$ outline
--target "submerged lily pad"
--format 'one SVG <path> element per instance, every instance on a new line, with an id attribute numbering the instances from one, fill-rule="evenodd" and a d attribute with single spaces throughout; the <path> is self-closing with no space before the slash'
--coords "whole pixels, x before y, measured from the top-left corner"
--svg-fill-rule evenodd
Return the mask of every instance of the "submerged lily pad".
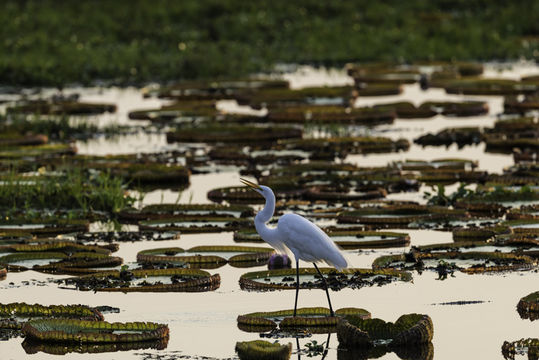
<path id="1" fill-rule="evenodd" d="M 539 319 L 539 291 L 536 291 L 520 299 L 517 305 L 517 310 L 520 315 L 523 319 L 527 319 L 534 320 Z"/>
<path id="2" fill-rule="evenodd" d="M 413 346 L 417 344 L 423 344 L 431 342 L 434 332 L 432 320 L 428 315 L 418 314 L 407 314 L 399 317 L 395 323 L 387 322 L 380 319 L 363 319 L 359 317 L 351 315 L 347 316 L 338 323 L 337 332 L 340 346 L 350 349 L 375 346 L 373 342 L 383 340 L 390 341 L 390 346 Z"/>
<path id="3" fill-rule="evenodd" d="M 143 322 L 111 323 L 103 321 L 96 322 L 80 320 L 66 319 L 43 319 L 29 321 L 23 326 L 22 330 L 27 338 L 42 341 L 59 342 L 98 343 L 138 342 L 143 341 L 163 339 L 169 337 L 169 330 L 167 325 L 148 322 Z"/>
<path id="4" fill-rule="evenodd" d="M 324 276 L 329 287 L 334 290 L 339 290 L 347 287 L 355 289 L 365 286 L 382 285 L 396 280 L 411 281 L 411 273 L 393 270 L 386 270 L 358 269 L 352 268 L 339 272 L 332 268 L 319 268 Z M 239 281 L 241 290 L 292 290 L 296 288 L 296 269 L 279 269 L 275 270 L 262 271 L 246 273 L 241 276 Z M 321 288 L 325 287 L 315 268 L 303 268 L 299 270 L 300 278 L 300 288 L 304 289 Z"/>
<path id="5" fill-rule="evenodd" d="M 80 290 L 87 290 L 111 292 L 199 292 L 216 290 L 220 285 L 220 278 L 219 274 L 211 275 L 205 271 L 197 269 L 170 268 L 168 269 L 160 269 L 121 271 L 109 271 L 87 275 L 79 277 L 67 279 L 64 282 L 68 285 L 72 284 Z"/>
<path id="6" fill-rule="evenodd" d="M 283 345 L 262 340 L 252 340 L 254 341 L 237 342 L 235 349 L 240 360 L 286 360 L 290 358 L 292 350 L 292 344 L 290 343 Z"/>
<path id="7" fill-rule="evenodd" d="M 222 265 L 228 263 L 233 266 L 239 267 L 243 267 L 265 265 L 269 258 L 274 253 L 274 249 L 270 248 L 239 246 L 197 246 L 187 250 L 179 248 L 166 248 L 152 249 L 140 251 L 137 255 L 137 261 L 144 263 L 178 263 L 176 262 L 188 263 L 195 267 L 210 268 L 214 268 Z"/>
<path id="8" fill-rule="evenodd" d="M 355 315 L 364 318 L 370 318 L 371 314 L 367 310 L 356 308 L 346 308 L 335 310 L 335 316 L 330 316 L 330 310 L 322 307 L 313 307 L 311 308 L 297 308 L 295 318 L 293 309 L 267 312 L 256 312 L 238 316 L 237 320 L 239 329 L 250 332 L 258 332 L 271 330 L 279 326 L 281 329 L 290 328 L 306 328 L 310 331 L 319 332 L 317 328 L 323 332 L 335 332 L 339 318 L 348 315 Z"/>

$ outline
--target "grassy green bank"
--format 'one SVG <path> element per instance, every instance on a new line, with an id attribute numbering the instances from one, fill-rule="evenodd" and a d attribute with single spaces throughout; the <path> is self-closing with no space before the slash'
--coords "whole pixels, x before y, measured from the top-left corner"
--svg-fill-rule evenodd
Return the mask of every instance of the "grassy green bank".
<path id="1" fill-rule="evenodd" d="M 385 61 L 408 62 L 424 60 L 501 60 L 539 57 L 538 1 L 422 0 L 380 2 L 363 0 L 350 1 L 284 0 L 260 1 L 225 0 L 200 1 L 196 0 L 170 1 L 123 0 L 105 1 L 4 0 L 0 6 L 0 82 L 4 85 L 48 85 L 59 86 L 74 82 L 86 84 L 102 79 L 124 84 L 187 78 L 199 78 L 237 76 L 270 69 L 276 63 L 306 63 L 337 65 L 349 61 Z"/>

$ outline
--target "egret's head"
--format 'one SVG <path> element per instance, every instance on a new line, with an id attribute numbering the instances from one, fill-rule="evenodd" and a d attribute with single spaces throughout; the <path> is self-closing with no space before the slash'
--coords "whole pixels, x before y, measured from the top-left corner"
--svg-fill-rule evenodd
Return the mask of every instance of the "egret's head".
<path id="1" fill-rule="evenodd" d="M 241 178 L 240 177 L 240 181 L 245 185 L 249 187 L 254 190 L 260 194 L 265 197 L 268 192 L 271 192 L 271 189 L 269 187 L 261 185 L 256 184 L 248 180 Z"/>

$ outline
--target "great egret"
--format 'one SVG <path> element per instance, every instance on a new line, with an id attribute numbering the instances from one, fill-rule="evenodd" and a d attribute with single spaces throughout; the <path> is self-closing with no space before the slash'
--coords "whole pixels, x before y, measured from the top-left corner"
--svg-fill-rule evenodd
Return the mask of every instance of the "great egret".
<path id="1" fill-rule="evenodd" d="M 266 200 L 264 208 L 255 215 L 255 226 L 258 233 L 264 241 L 280 252 L 285 252 L 288 248 L 293 254 L 296 261 L 296 290 L 294 310 L 294 316 L 296 316 L 297 305 L 299 290 L 299 260 L 313 262 L 314 266 L 321 277 L 324 285 L 329 305 L 331 316 L 335 316 L 331 303 L 327 284 L 324 277 L 315 262 L 324 261 L 330 265 L 340 270 L 347 267 L 347 262 L 339 249 L 326 233 L 325 233 L 316 225 L 310 221 L 299 215 L 291 213 L 285 214 L 279 218 L 277 227 L 273 228 L 268 227 L 266 224 L 273 216 L 275 209 L 275 196 L 270 187 L 259 185 L 240 177 L 240 181 L 263 196 Z"/>

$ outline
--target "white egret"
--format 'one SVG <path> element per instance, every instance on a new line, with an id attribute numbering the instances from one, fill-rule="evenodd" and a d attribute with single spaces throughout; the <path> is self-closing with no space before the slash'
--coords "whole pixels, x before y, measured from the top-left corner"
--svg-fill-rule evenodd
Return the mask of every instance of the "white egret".
<path id="1" fill-rule="evenodd" d="M 299 290 L 299 260 L 312 262 L 318 273 L 321 277 L 324 285 L 329 305 L 331 316 L 335 316 L 331 303 L 327 284 L 324 277 L 315 263 L 323 261 L 339 270 L 347 267 L 347 262 L 340 250 L 324 231 L 310 221 L 299 215 L 291 213 L 285 214 L 279 218 L 277 227 L 273 228 L 268 227 L 266 224 L 273 216 L 275 209 L 275 196 L 271 188 L 262 185 L 258 185 L 245 179 L 240 178 L 240 181 L 263 196 L 266 199 L 264 208 L 255 215 L 255 226 L 257 231 L 261 238 L 279 252 L 284 253 L 288 248 L 293 254 L 296 261 L 296 290 L 294 310 L 294 316 L 296 316 L 297 305 Z"/>

